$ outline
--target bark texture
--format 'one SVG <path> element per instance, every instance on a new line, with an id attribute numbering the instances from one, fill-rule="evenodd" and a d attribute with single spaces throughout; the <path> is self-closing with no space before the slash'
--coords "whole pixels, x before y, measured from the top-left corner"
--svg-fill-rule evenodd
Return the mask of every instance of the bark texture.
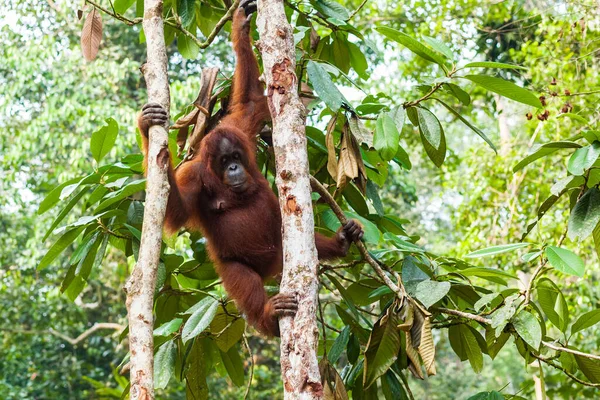
<path id="1" fill-rule="evenodd" d="M 153 351 L 153 305 L 157 267 L 159 262 L 163 225 L 169 191 L 167 170 L 170 160 L 168 152 L 168 134 L 166 128 L 161 126 L 151 126 L 149 134 L 146 198 L 140 249 L 137 263 L 126 285 L 128 318 L 129 324 L 129 341 L 131 357 L 130 382 L 130 399 L 154 400 Z M 162 12 L 163 0 L 145 0 L 143 25 L 147 46 L 147 63 L 141 67 L 147 86 L 149 103 L 160 103 L 168 112 L 170 103 L 169 89 L 167 75 L 167 58 L 164 40 Z"/>
<path id="2" fill-rule="evenodd" d="M 281 345 L 281 369 L 286 399 L 321 399 L 323 394 L 317 359 L 318 331 L 316 320 L 318 285 L 317 275 L 318 262 L 314 239 L 314 225 L 309 176 L 309 167 L 305 131 L 305 109 L 298 95 L 298 81 L 295 72 L 295 52 L 291 25 L 287 21 L 282 0 L 259 0 L 257 23 L 260 39 L 258 46 L 262 54 L 269 107 L 273 122 L 273 143 L 276 160 L 277 182 L 282 219 L 284 267 L 280 291 L 284 293 L 295 293 L 299 302 L 298 314 L 293 318 L 288 317 L 280 319 Z"/>

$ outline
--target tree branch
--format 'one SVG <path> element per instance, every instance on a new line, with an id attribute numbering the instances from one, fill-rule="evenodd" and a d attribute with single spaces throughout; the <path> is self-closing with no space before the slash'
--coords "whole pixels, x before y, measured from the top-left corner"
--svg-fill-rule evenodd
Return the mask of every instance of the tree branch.
<path id="1" fill-rule="evenodd" d="M 282 219 L 283 271 L 280 292 L 296 295 L 299 305 L 295 318 L 285 317 L 279 319 L 281 339 L 281 353 L 280 360 L 285 399 L 321 399 L 324 393 L 319 371 L 317 353 L 319 331 L 316 320 L 318 289 L 318 261 L 314 238 L 314 222 L 310 186 L 306 135 L 305 131 L 306 111 L 298 95 L 296 69 L 296 55 L 293 37 L 293 30 L 286 17 L 283 0 L 258 0 L 257 26 L 261 39 L 257 45 L 262 55 L 264 75 L 267 88 L 267 100 L 273 123 L 272 137 L 276 164 L 276 176 Z"/>
<path id="2" fill-rule="evenodd" d="M 147 154 L 147 178 L 146 197 L 141 240 L 138 260 L 124 289 L 127 294 L 126 304 L 128 313 L 129 329 L 129 344 L 131 356 L 130 381 L 130 400 L 154 400 L 154 364 L 153 355 L 154 351 L 153 332 L 154 321 L 153 308 L 157 270 L 161 252 L 162 230 L 170 187 L 168 180 L 168 169 L 171 162 L 168 147 L 168 134 L 166 126 L 150 126 L 149 135 L 149 144 Z M 158 103 L 169 113 L 170 97 L 167 70 L 167 57 L 164 39 L 164 25 L 162 17 L 163 0 L 145 0 L 143 25 L 147 47 L 147 62 L 141 67 L 147 86 L 149 103 Z"/>
<path id="3" fill-rule="evenodd" d="M 125 329 L 122 325 L 115 323 L 110 323 L 106 322 L 104 323 L 95 323 L 94 325 L 83 332 L 75 338 L 72 338 L 51 328 L 47 330 L 43 330 L 39 331 L 35 330 L 20 329 L 0 328 L 0 331 L 12 332 L 13 333 L 33 335 L 47 334 L 51 334 L 69 343 L 73 346 L 76 346 L 86 339 L 98 330 L 103 330 L 107 329 L 119 331 Z"/>

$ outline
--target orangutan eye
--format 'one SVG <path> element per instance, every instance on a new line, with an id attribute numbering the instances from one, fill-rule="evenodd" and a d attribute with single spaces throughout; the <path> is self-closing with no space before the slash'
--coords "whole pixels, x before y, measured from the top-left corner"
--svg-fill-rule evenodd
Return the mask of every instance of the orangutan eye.
<path id="1" fill-rule="evenodd" d="M 224 165 L 227 163 L 227 156 L 223 156 L 221 159 L 221 164 Z"/>
<path id="2" fill-rule="evenodd" d="M 234 152 L 232 157 L 233 157 L 234 160 L 238 161 L 240 158 L 240 154 L 238 152 Z"/>

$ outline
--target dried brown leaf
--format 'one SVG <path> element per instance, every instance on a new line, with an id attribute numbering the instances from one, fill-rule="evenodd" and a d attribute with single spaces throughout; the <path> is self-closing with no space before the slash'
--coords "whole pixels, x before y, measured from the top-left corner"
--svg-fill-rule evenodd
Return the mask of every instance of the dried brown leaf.
<path id="1" fill-rule="evenodd" d="M 421 363 L 419 359 L 419 356 L 417 351 L 413 345 L 410 334 L 406 334 L 406 351 L 409 364 L 408 368 L 415 377 L 420 379 L 424 379 L 423 373 L 421 369 Z"/>
<path id="2" fill-rule="evenodd" d="M 327 169 L 332 178 L 337 181 L 338 170 L 336 152 L 334 140 L 333 136 L 333 132 L 335 128 L 337 120 L 337 116 L 334 116 L 330 121 L 327 127 L 326 136 L 326 144 L 328 152 L 328 156 Z"/>
<path id="3" fill-rule="evenodd" d="M 428 376 L 436 375 L 435 358 L 435 346 L 433 340 L 430 318 L 426 317 L 424 320 L 423 325 L 421 331 L 421 342 L 418 348 L 418 351 L 420 355 L 422 360 Z"/>
<path id="4" fill-rule="evenodd" d="M 350 129 L 353 135 L 355 136 L 359 143 L 365 143 L 369 148 L 373 148 L 373 132 L 367 129 L 363 123 L 359 119 L 355 114 L 352 114 L 348 122 L 349 122 Z"/>
<path id="5" fill-rule="evenodd" d="M 85 19 L 81 35 L 81 47 L 84 58 L 88 61 L 92 61 L 96 58 L 102 37 L 102 21 L 100 13 L 94 7 L 88 14 Z"/>
<path id="6" fill-rule="evenodd" d="M 178 119 L 170 128 L 172 130 L 176 129 L 180 129 L 184 127 L 187 127 L 195 123 L 197 117 L 200 111 L 199 109 L 194 107 L 188 114 Z"/>
<path id="7" fill-rule="evenodd" d="M 358 178 L 358 163 L 355 152 L 353 150 L 351 135 L 348 130 L 348 126 L 349 125 L 345 124 L 342 131 L 341 143 L 340 152 L 340 158 L 338 164 L 338 179 L 341 173 L 345 174 L 348 178 L 353 179 Z"/>

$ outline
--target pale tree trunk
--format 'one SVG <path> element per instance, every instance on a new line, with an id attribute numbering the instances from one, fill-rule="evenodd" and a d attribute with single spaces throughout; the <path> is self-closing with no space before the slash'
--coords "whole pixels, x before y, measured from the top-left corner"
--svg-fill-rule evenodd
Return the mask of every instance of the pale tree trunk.
<path id="1" fill-rule="evenodd" d="M 511 142 L 511 135 L 507 119 L 505 107 L 505 102 L 504 98 L 496 94 L 495 93 L 496 110 L 498 113 L 498 122 L 500 137 L 500 155 L 506 156 L 510 150 Z"/>
<path id="2" fill-rule="evenodd" d="M 281 369 L 286 399 L 318 399 L 323 396 L 316 352 L 318 344 L 318 329 L 316 323 L 318 284 L 317 276 L 318 262 L 314 239 L 314 225 L 309 175 L 309 169 L 305 131 L 305 111 L 297 92 L 298 81 L 295 72 L 295 51 L 291 26 L 287 21 L 282 0 L 259 0 L 257 24 L 260 37 L 259 48 L 262 54 L 269 106 L 273 122 L 273 142 L 276 161 L 276 179 L 282 216 L 283 252 L 284 267 L 280 291 L 284 293 L 295 293 L 299 302 L 299 310 L 294 318 L 287 317 L 280 319 L 281 345 Z"/>
<path id="3" fill-rule="evenodd" d="M 137 263 L 126 285 L 128 318 L 129 323 L 130 373 L 130 400 L 154 400 L 153 341 L 153 308 L 156 274 L 159 261 L 162 237 L 162 230 L 169 191 L 167 171 L 170 160 L 168 150 L 168 133 L 164 126 L 151 126 L 149 133 L 149 139 L 147 175 L 146 198 L 141 241 Z M 143 25 L 147 46 L 147 63 L 141 67 L 147 86 L 149 103 L 157 103 L 163 106 L 168 112 L 170 103 L 169 89 L 167 75 L 167 59 L 164 39 L 162 13 L 163 0 L 145 0 Z"/>

